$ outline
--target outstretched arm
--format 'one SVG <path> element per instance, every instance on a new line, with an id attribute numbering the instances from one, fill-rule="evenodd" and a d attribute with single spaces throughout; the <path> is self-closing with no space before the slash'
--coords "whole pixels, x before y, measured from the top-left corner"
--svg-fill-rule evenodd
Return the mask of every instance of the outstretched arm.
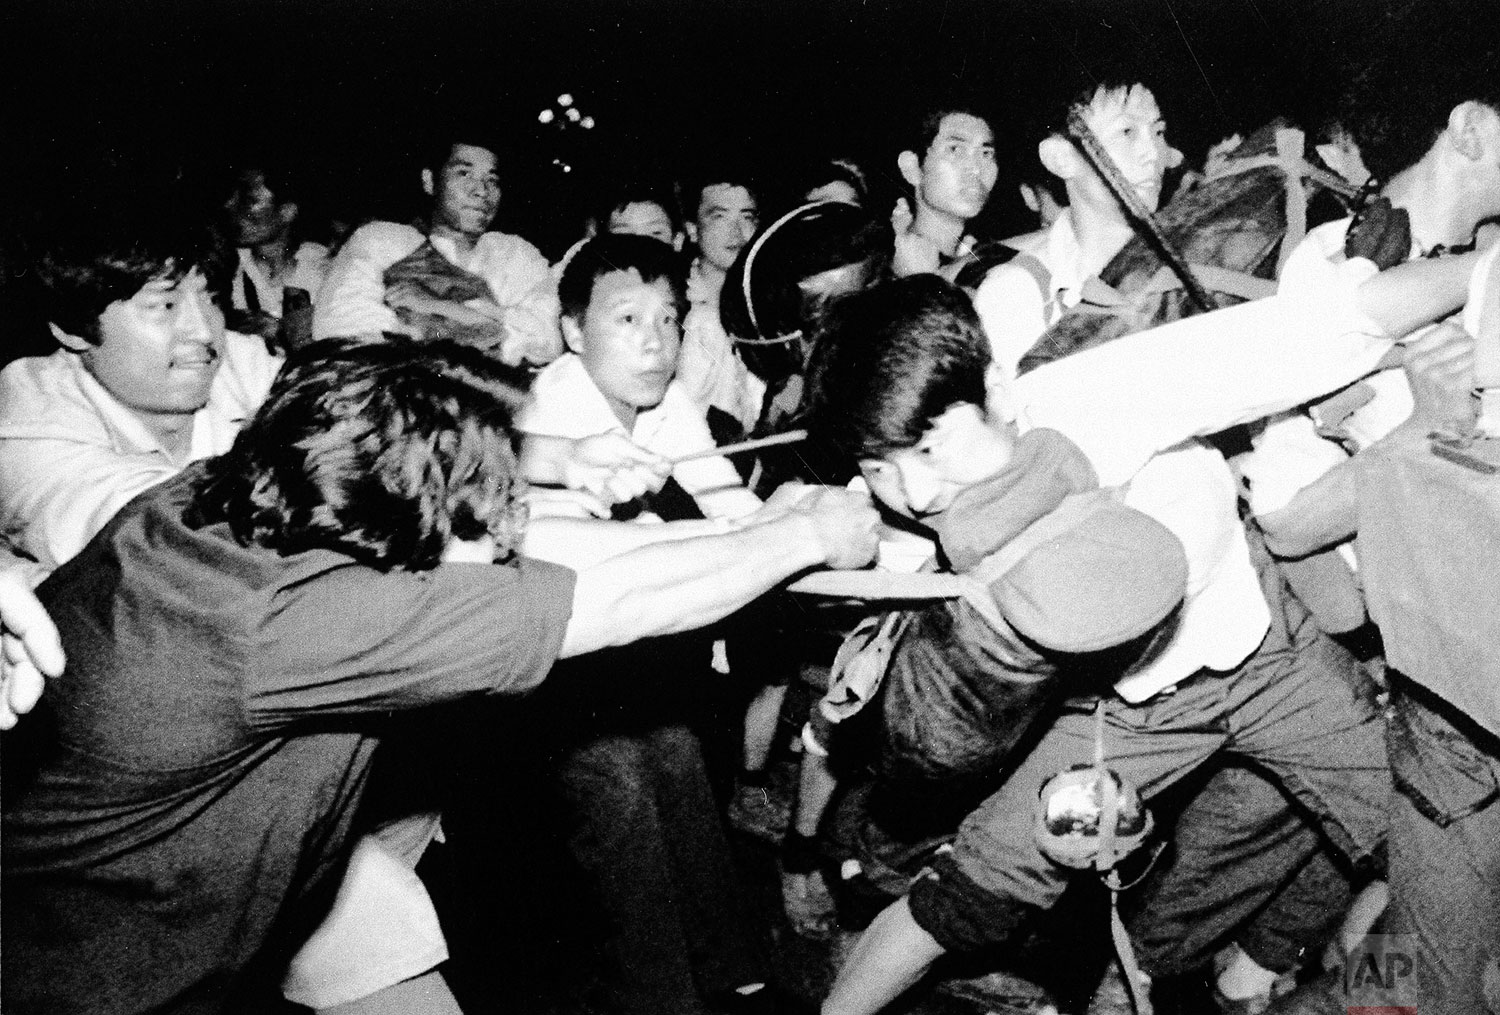
<path id="1" fill-rule="evenodd" d="M 580 569 L 574 594 L 573 609 L 561 655 L 567 657 L 644 638 L 694 629 L 726 616 L 797 572 L 813 567 L 856 568 L 871 561 L 876 550 L 878 515 L 866 497 L 841 489 L 803 488 L 772 497 L 762 515 L 737 531 L 646 545 Z M 629 526 L 646 530 L 663 526 Z"/>
<path id="2" fill-rule="evenodd" d="M 1366 451 L 1422 439 L 1432 430 L 1464 432 L 1472 425 L 1474 413 L 1474 338 L 1455 325 L 1442 325 L 1407 348 L 1404 365 L 1413 394 L 1414 410 L 1406 421 Z M 1353 537 L 1357 530 L 1357 495 L 1360 473 L 1373 462 L 1362 454 L 1339 464 L 1297 493 L 1285 507 L 1258 516 L 1269 548 L 1280 556 L 1301 557 Z"/>

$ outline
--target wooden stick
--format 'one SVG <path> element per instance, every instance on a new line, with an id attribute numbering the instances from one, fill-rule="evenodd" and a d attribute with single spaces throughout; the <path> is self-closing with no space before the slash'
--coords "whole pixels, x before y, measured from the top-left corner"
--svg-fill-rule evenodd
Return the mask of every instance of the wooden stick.
<path id="1" fill-rule="evenodd" d="M 674 466 L 687 462 L 710 457 L 732 455 L 778 445 L 795 443 L 805 440 L 808 436 L 807 430 L 798 429 L 762 438 L 749 440 L 679 456 L 670 460 Z"/>

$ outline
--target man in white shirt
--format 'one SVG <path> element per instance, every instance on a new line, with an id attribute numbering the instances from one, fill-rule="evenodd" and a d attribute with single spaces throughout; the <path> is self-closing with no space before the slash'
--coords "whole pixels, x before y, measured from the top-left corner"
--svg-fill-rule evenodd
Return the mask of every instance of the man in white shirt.
<path id="1" fill-rule="evenodd" d="M 706 172 L 684 197 L 687 237 L 699 249 L 687 276 L 688 313 L 683 323 L 683 335 L 678 376 L 688 394 L 701 408 L 717 407 L 734 418 L 747 433 L 759 418 L 765 387 L 742 363 L 719 318 L 719 296 L 727 273 L 759 227 L 759 203 L 753 186 L 742 171 L 726 167 Z"/>
<path id="2" fill-rule="evenodd" d="M 1039 141 L 1038 156 L 1043 166 L 1062 182 L 1068 204 L 1048 228 L 1017 244 L 1025 256 L 994 268 L 979 287 L 974 299 L 997 365 L 1007 381 L 1015 376 L 1016 365 L 1046 329 L 1082 297 L 1083 283 L 1102 269 L 1135 236 L 1128 217 L 1113 193 L 1072 141 L 1055 131 Z M 1181 154 L 1166 143 L 1164 120 L 1153 93 L 1141 83 L 1099 84 L 1085 98 L 1084 119 L 1148 210 L 1154 211 L 1159 205 L 1165 171 L 1181 161 Z"/>
<path id="3" fill-rule="evenodd" d="M 564 307 L 562 325 L 569 351 L 542 371 L 534 382 L 531 402 L 518 423 L 524 433 L 575 438 L 620 431 L 638 445 L 670 459 L 712 452 L 715 446 L 702 411 L 675 377 L 681 334 L 679 318 L 683 301 L 683 283 L 675 252 L 663 242 L 643 236 L 609 233 L 586 242 L 567 266 L 560 287 Z M 676 465 L 671 475 L 707 518 L 736 519 L 755 511 L 760 506 L 726 458 L 710 455 Z"/>
<path id="4" fill-rule="evenodd" d="M 421 173 L 422 190 L 433 199 L 425 231 L 409 225 L 377 221 L 357 229 L 338 253 L 315 303 L 313 338 L 376 336 L 384 332 L 408 332 L 424 338 L 428 327 L 420 322 L 436 319 L 456 328 L 500 328 L 501 337 L 494 351 L 505 363 L 547 363 L 562 351 L 555 286 L 546 258 L 524 238 L 488 230 L 499 209 L 501 194 L 496 147 L 451 138 L 433 149 Z M 388 287 L 386 271 L 427 244 L 450 263 L 485 283 L 490 296 L 456 300 L 443 298 L 407 280 Z M 407 314 L 405 324 L 397 311 Z"/>
<path id="5" fill-rule="evenodd" d="M 890 351 L 866 345 L 840 368 L 837 350 L 826 351 L 818 412 L 836 430 L 915 434 L 915 444 L 860 462 L 873 493 L 890 507 L 921 520 L 941 514 L 965 488 L 1001 470 L 1010 459 L 1013 416 L 1023 429 L 1056 428 L 1084 452 L 1102 486 L 1124 486 L 1123 501 L 1164 523 L 1183 542 L 1189 565 L 1187 598 L 1167 644 L 1117 682 L 1103 702 L 1107 763 L 1149 797 L 1225 748 L 1249 756 L 1283 778 L 1353 861 L 1366 860 L 1382 839 L 1390 784 L 1378 716 L 1328 673 L 1343 664 L 1274 579 L 1261 582 L 1233 509 L 1235 488 L 1179 449 L 1184 439 L 1247 421 L 1344 384 L 1374 368 L 1391 346 L 1384 334 L 1451 310 L 1467 295 L 1465 266 L 1448 265 L 1440 286 L 1428 275 L 1382 279 L 1371 288 L 1406 284 L 1405 315 L 1373 321 L 1364 313 L 1379 302 L 1365 289 L 1262 301 L 1175 323 L 1049 364 L 1019 379 L 1010 390 L 984 382 L 985 339 L 972 313 L 943 310 L 945 297 L 914 287 L 937 284 L 908 279 L 910 304 L 885 339 L 904 356 L 900 370 L 881 367 Z M 942 953 L 1005 940 L 1032 912 L 1052 906 L 1066 882 L 1063 870 L 1041 854 L 1031 828 L 1038 787 L 1053 774 L 1093 756 L 1095 719 L 1090 711 L 1069 708 L 996 793 L 964 822 L 953 852 L 876 920 L 849 960 L 823 1010 L 829 1013 L 875 1013 L 914 983 Z M 982 353 L 964 361 L 922 360 L 922 343 L 942 331 L 959 334 Z M 957 393 L 988 390 L 982 406 Z M 844 437 L 858 454 L 860 438 Z"/>
<path id="6" fill-rule="evenodd" d="M 0 371 L 0 526 L 16 548 L 49 570 L 72 557 L 130 498 L 174 475 L 190 462 L 226 452 L 242 423 L 262 402 L 281 364 L 258 337 L 227 332 L 213 296 L 227 276 L 205 229 L 195 231 L 171 211 L 153 208 L 129 209 L 80 226 L 77 235 L 58 235 L 38 267 L 45 284 L 51 330 L 62 348 L 48 356 L 18 359 Z"/>

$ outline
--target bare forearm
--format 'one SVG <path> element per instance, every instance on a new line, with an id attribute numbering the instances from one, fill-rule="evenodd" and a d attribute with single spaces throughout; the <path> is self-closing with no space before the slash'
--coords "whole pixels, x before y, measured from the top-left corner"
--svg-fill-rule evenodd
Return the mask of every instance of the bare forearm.
<path id="1" fill-rule="evenodd" d="M 1445 317 L 1461 308 L 1467 300 L 1471 275 L 1480 255 L 1471 253 L 1458 256 L 1410 261 L 1375 275 L 1360 286 L 1357 296 L 1359 308 L 1391 336 L 1400 336 Z"/>
<path id="2" fill-rule="evenodd" d="M 724 531 L 719 524 L 709 521 L 687 521 L 658 524 L 638 524 L 589 519 L 539 518 L 528 522 L 523 550 L 527 556 L 566 566 L 578 571 L 593 567 L 607 560 L 656 543 L 671 542 L 717 534 Z"/>
<path id="3" fill-rule="evenodd" d="M 726 616 L 789 576 L 823 562 L 823 553 L 807 520 L 790 515 L 776 521 L 720 535 L 669 541 L 642 546 L 581 570 L 575 592 L 573 613 L 561 655 L 571 656 L 648 637 L 694 629 Z"/>
<path id="4" fill-rule="evenodd" d="M 1301 557 L 1348 540 L 1357 534 L 1358 493 L 1362 471 L 1378 465 L 1380 449 L 1393 448 L 1425 439 L 1425 428 L 1417 420 L 1409 420 L 1353 458 L 1334 466 L 1317 480 L 1302 489 L 1282 508 L 1256 516 L 1267 538 L 1267 546 L 1275 554 L 1286 557 Z"/>

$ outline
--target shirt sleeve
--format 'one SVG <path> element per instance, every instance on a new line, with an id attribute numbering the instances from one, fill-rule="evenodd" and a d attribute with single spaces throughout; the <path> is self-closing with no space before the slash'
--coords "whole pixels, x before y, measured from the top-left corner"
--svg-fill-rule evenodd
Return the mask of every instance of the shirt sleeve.
<path id="1" fill-rule="evenodd" d="M 974 304 L 990 346 L 995 363 L 1001 368 L 1007 381 L 1014 378 L 1020 360 L 1047 328 L 1044 296 L 1035 277 L 1029 272 L 1010 262 L 997 267 L 989 273 L 976 291 Z"/>
<path id="2" fill-rule="evenodd" d="M 314 301 L 313 336 L 318 339 L 378 334 L 399 325 L 395 312 L 385 304 L 385 270 L 420 245 L 420 233 L 395 223 L 376 222 L 365 225 L 353 233 L 334 259 L 322 287 Z M 407 233 L 413 241 L 406 250 L 402 250 Z"/>
<path id="3" fill-rule="evenodd" d="M 501 258 L 501 269 L 487 280 L 497 301 L 505 310 L 504 325 L 523 346 L 526 359 L 534 363 L 545 363 L 556 359 L 564 350 L 559 324 L 560 306 L 556 280 L 546 259 L 534 246 L 516 237 L 507 237 L 512 242 Z"/>
<path id="4" fill-rule="evenodd" d="M 0 520 L 14 545 L 50 569 L 71 559 L 130 499 L 176 474 L 178 469 L 159 453 L 126 453 L 117 449 L 109 431 L 88 405 L 53 399 L 38 404 L 26 426 L 8 426 L 0 442 Z M 18 365 L 0 375 L 0 401 L 15 412 L 40 397 L 27 391 Z"/>
<path id="5" fill-rule="evenodd" d="M 567 569 L 525 557 L 508 565 L 446 564 L 426 573 L 382 573 L 355 565 L 339 567 L 276 592 L 258 635 L 246 704 L 252 723 L 262 728 L 282 726 L 307 716 L 354 715 L 418 708 L 477 693 L 515 693 L 531 689 L 544 678 L 560 651 L 571 614 L 575 574 Z"/>
<path id="6" fill-rule="evenodd" d="M 1358 310 L 1349 288 L 1298 297 L 1283 294 L 1180 320 L 1050 363 L 1016 380 L 1015 387 L 1023 426 L 1051 426 L 1074 440 L 1093 462 L 1103 486 L 1124 484 L 1154 455 L 1193 436 L 1209 434 L 1290 408 L 1353 382 L 1373 370 L 1394 342 Z"/>

